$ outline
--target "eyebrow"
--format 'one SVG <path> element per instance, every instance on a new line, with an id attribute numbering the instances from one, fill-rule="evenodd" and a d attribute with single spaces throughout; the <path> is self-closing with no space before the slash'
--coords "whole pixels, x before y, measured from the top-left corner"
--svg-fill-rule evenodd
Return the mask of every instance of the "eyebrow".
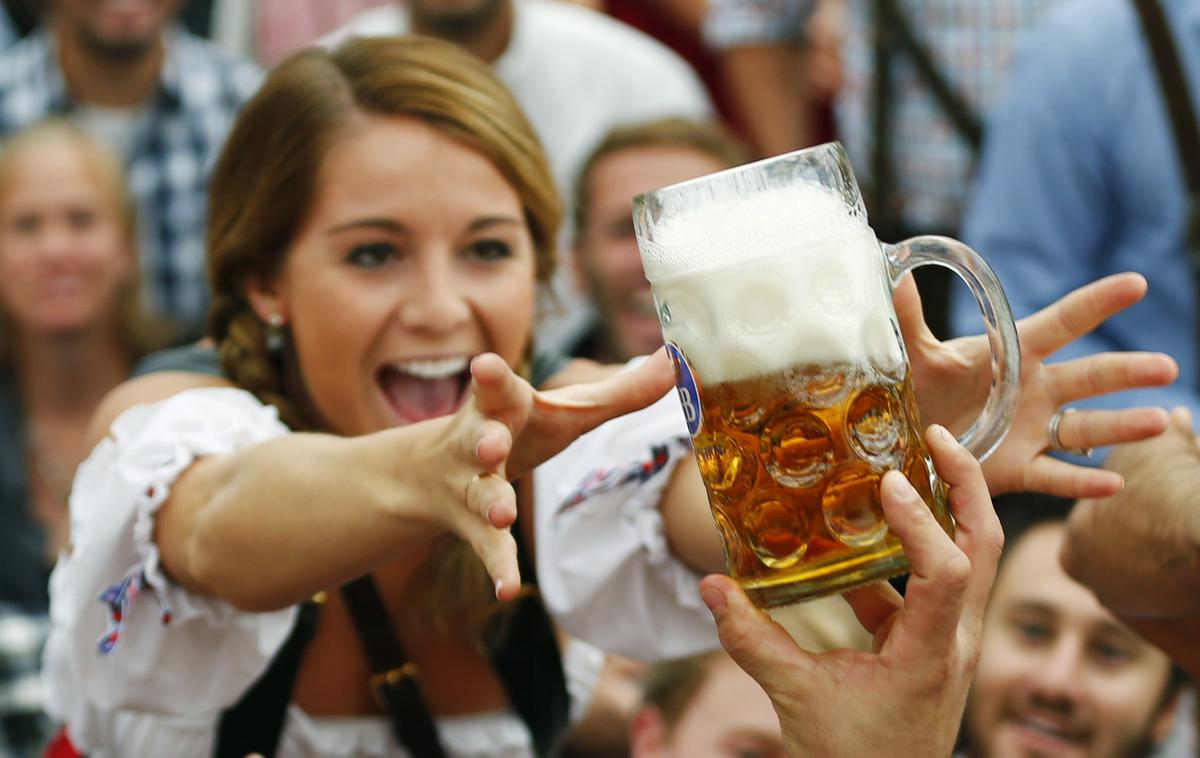
<path id="1" fill-rule="evenodd" d="M 370 217 L 346 222 L 330 228 L 326 233 L 332 235 L 346 231 L 367 228 L 398 234 L 409 234 L 410 230 L 402 223 L 388 218 L 378 217 Z M 471 233 L 479 231 L 495 226 L 521 226 L 524 222 L 511 216 L 487 216 L 475 220 L 467 227 L 467 231 Z"/>
<path id="2" fill-rule="evenodd" d="M 1008 610 L 1013 611 L 1032 612 L 1044 615 L 1056 615 L 1056 609 L 1050 604 L 1044 601 L 1029 599 L 1020 599 L 1010 605 Z"/>
<path id="3" fill-rule="evenodd" d="M 488 216 L 477 219 L 470 224 L 467 229 L 468 232 L 476 232 L 494 226 L 520 226 L 524 224 L 523 220 L 508 216 Z"/>
<path id="4" fill-rule="evenodd" d="M 1134 632 L 1116 621 L 1109 619 L 1100 619 L 1090 623 L 1090 627 L 1096 632 L 1118 636 L 1135 644 L 1143 644 L 1142 639 Z M 1049 617 L 1057 617 L 1057 611 L 1051 604 L 1039 601 L 1025 600 L 1016 603 L 1009 608 L 1010 612 L 1021 612 L 1034 613 L 1040 616 Z"/>
<path id="5" fill-rule="evenodd" d="M 363 228 L 380 230 L 398 234 L 409 234 L 409 229 L 403 224 L 387 218 L 375 217 L 370 217 L 351 221 L 329 228 L 325 234 L 331 235 L 346 231 Z"/>

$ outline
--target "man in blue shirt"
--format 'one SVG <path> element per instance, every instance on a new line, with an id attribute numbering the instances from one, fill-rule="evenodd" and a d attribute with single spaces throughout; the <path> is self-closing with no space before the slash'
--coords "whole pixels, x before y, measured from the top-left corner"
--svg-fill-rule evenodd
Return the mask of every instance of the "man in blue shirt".
<path id="1" fill-rule="evenodd" d="M 1155 68 L 1133 3 L 1128 0 L 1065 0 L 1021 46 L 1005 102 L 993 113 L 974 196 L 965 219 L 964 239 L 983 254 L 997 271 L 1018 318 L 1047 305 L 1074 287 L 1115 271 L 1136 270 L 1145 275 L 1151 287 L 1145 300 L 1061 351 L 1064 359 L 1110 350 L 1148 350 L 1169 353 L 1180 363 L 1180 379 L 1172 386 L 1104 396 L 1079 405 L 1126 407 L 1134 405 L 1187 406 L 1200 413 L 1196 286 L 1186 246 L 1187 198 L 1180 160 Z M 1200 91 L 1200 3 L 1195 0 L 1160 0 L 1175 38 L 1194 99 Z M 953 322 L 957 333 L 980 332 L 979 315 L 967 297 L 955 298 Z"/>

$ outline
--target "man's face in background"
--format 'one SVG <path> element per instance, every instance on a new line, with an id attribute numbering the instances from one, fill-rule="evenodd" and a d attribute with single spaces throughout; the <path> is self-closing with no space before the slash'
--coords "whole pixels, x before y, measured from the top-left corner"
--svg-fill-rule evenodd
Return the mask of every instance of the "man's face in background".
<path id="1" fill-rule="evenodd" d="M 512 0 L 408 0 L 408 6 L 415 18 L 419 27 L 435 34 L 453 37 L 476 33 L 500 17 L 502 10 L 510 4 Z"/>
<path id="2" fill-rule="evenodd" d="M 94 52 L 107 57 L 119 59 L 142 56 L 157 43 L 163 29 L 175 16 L 179 9 L 181 0 L 56 0 L 53 10 L 61 24 L 78 35 L 81 43 Z"/>
<path id="3" fill-rule="evenodd" d="M 1099 604 L 1090 591 L 1067 576 L 1057 560 L 1065 529 L 1061 522 L 1037 525 L 1008 547 L 998 574 L 983 627 L 981 653 L 966 712 L 966 724 L 972 758 L 1007 758 L 1011 756 L 1069 756 L 1083 758 L 1114 758 L 1139 755 L 1165 735 L 1171 724 L 1172 708 L 1163 702 L 1171 667 L 1165 655 L 1135 635 Z"/>
<path id="4" fill-rule="evenodd" d="M 584 227 L 576 232 L 575 259 L 583 285 L 593 299 L 612 354 L 608 359 L 619 361 L 654 352 L 662 343 L 661 329 L 648 283 L 644 276 L 632 221 L 632 202 L 635 195 L 725 169 L 727 164 L 693 146 L 668 144 L 629 147 L 607 154 L 594 164 L 586 179 L 589 200 L 583 214 Z"/>

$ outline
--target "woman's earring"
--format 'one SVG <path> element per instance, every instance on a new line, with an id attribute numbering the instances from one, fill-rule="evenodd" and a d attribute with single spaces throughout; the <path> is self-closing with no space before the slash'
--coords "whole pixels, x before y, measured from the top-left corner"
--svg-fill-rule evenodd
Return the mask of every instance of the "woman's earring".
<path id="1" fill-rule="evenodd" d="M 273 355 L 277 355 L 282 352 L 284 345 L 283 316 L 277 312 L 269 314 L 265 339 L 267 352 Z"/>

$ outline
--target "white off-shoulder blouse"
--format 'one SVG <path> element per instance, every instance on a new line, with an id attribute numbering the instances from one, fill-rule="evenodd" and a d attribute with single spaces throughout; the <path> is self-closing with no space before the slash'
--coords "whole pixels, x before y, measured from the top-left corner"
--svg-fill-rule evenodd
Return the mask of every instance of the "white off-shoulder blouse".
<path id="1" fill-rule="evenodd" d="M 295 607 L 267 613 L 244 612 L 219 599 L 197 595 L 171 582 L 161 569 L 158 550 L 152 538 L 154 517 L 178 476 L 200 456 L 226 453 L 290 433 L 273 410 L 242 389 L 207 388 L 186 391 L 159 403 L 134 407 L 123 414 L 79 469 L 71 499 L 71 548 L 59 561 L 51 579 L 51 631 L 43 658 L 49 713 L 65 723 L 73 744 L 91 757 L 209 756 L 220 711 L 234 703 L 265 669 L 289 635 L 295 620 Z M 403 756 L 383 718 L 313 718 L 294 705 L 289 709 L 278 755 L 287 758 L 314 756 Z M 439 735 L 451 756 L 532 756 L 532 741 L 523 723 L 511 711 L 438 719 Z M 585 707 L 604 657 L 600 650 L 574 640 L 564 650 L 564 666 L 575 715 Z"/>
<path id="2" fill-rule="evenodd" d="M 66 723 L 72 742 L 93 756 L 209 756 L 216 720 L 265 669 L 290 633 L 296 609 L 253 614 L 175 586 L 161 570 L 152 521 L 177 477 L 199 456 L 226 453 L 289 433 L 274 411 L 243 390 L 206 388 L 187 391 L 159 403 L 128 409 L 79 469 L 71 499 L 71 551 L 60 558 L 51 580 L 51 632 L 43 659 L 50 713 Z M 658 503 L 675 468 L 692 450 L 679 403 L 673 392 L 650 407 L 604 424 L 537 469 L 534 481 L 538 584 L 549 612 L 574 637 L 563 653 L 573 715 L 583 712 L 606 650 L 649 661 L 704 652 L 718 646 L 714 624 L 698 593 L 699 574 L 671 555 Z M 402 756 L 382 718 L 317 719 L 290 707 L 279 756 Z M 438 719 L 439 735 L 450 753 L 459 756 L 532 755 L 532 742 L 525 727 L 511 712 Z M 836 599 L 800 607 L 789 630 L 815 648 L 846 645 L 848 610 Z"/>

